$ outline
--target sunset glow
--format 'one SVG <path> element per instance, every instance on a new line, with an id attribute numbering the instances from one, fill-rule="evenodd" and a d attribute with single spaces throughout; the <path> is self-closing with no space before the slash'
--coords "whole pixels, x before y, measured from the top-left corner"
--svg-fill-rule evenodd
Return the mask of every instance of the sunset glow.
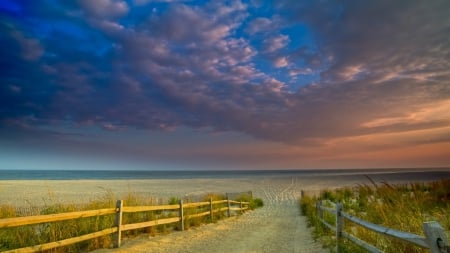
<path id="1" fill-rule="evenodd" d="M 0 5 L 0 169 L 142 169 L 161 170 L 206 169 L 296 169 L 414 167 L 450 167 L 450 1 L 442 0 L 420 1 L 209 1 L 107 0 L 53 1 L 49 0 L 35 1 L 3 0 Z"/>

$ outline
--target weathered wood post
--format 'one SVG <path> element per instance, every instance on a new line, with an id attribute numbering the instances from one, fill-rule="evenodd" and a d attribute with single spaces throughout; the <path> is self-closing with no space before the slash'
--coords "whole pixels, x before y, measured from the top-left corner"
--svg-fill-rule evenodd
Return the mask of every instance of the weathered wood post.
<path id="1" fill-rule="evenodd" d="M 231 217 L 231 205 L 230 200 L 228 196 L 228 193 L 227 196 L 227 204 L 228 208 L 227 213 L 228 213 L 228 217 Z"/>
<path id="2" fill-rule="evenodd" d="M 320 208 L 319 203 L 319 201 L 317 201 L 316 204 L 316 212 L 320 219 L 319 212 Z"/>
<path id="3" fill-rule="evenodd" d="M 213 221 L 213 200 L 211 196 L 210 198 L 210 217 L 212 223 Z"/>
<path id="4" fill-rule="evenodd" d="M 339 253 L 339 243 L 342 236 L 343 224 L 343 218 L 342 213 L 341 213 L 343 208 L 341 203 L 337 203 L 336 206 L 336 252 Z"/>
<path id="5" fill-rule="evenodd" d="M 240 204 L 240 210 L 241 208 L 240 212 L 242 215 L 244 211 L 243 208 L 243 204 L 241 199 Z"/>
<path id="6" fill-rule="evenodd" d="M 305 194 L 304 190 L 302 190 L 300 191 L 301 195 L 301 199 L 303 199 Z"/>
<path id="7" fill-rule="evenodd" d="M 115 236 L 115 247 L 118 248 L 120 247 L 121 241 L 121 228 L 123 212 L 123 202 L 122 200 L 118 200 L 116 203 L 116 213 L 115 224 L 118 230 Z"/>
<path id="8" fill-rule="evenodd" d="M 439 223 L 435 221 L 430 221 L 432 222 L 427 222 L 423 223 L 423 230 L 426 237 L 426 240 L 430 249 L 431 253 L 445 253 L 450 252 L 450 247 L 448 243 L 448 240 L 445 233 L 443 229 Z"/>
<path id="9" fill-rule="evenodd" d="M 318 213 L 319 218 L 322 219 L 323 219 L 323 211 L 321 207 L 322 207 L 322 202 L 320 199 L 318 202 L 317 200 L 316 206 Z"/>
<path id="10" fill-rule="evenodd" d="M 179 204 L 179 210 L 180 224 L 179 226 L 181 231 L 184 231 L 184 218 L 183 205 L 183 201 L 184 200 L 180 199 Z"/>

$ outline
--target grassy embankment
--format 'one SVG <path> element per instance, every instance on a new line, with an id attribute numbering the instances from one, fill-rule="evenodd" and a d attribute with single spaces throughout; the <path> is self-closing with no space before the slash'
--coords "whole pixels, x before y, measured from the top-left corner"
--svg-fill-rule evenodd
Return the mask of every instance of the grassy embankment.
<path id="1" fill-rule="evenodd" d="M 115 215 L 105 215 L 103 216 L 76 219 L 59 222 L 54 222 L 10 228 L 0 229 L 0 251 L 9 250 L 61 240 L 86 234 L 108 228 L 114 227 Z M 103 198 L 83 205 L 67 204 L 57 204 L 47 205 L 40 209 L 40 215 L 87 210 L 93 210 L 105 208 L 113 208 L 116 204 L 117 196 L 108 191 Z M 62 252 L 84 252 L 100 248 L 108 248 L 113 246 L 113 235 L 109 235 L 78 243 L 70 246 L 62 247 L 47 251 L 55 253 Z M 174 217 L 178 216 L 178 210 L 173 211 L 153 211 L 134 213 L 124 213 L 122 223 L 126 224 L 142 222 L 150 220 Z M 152 235 L 159 234 L 164 234 L 174 230 L 178 230 L 179 223 L 170 223 L 146 228 L 122 232 L 122 238 L 133 237 L 145 233 Z M 124 202 L 124 206 L 148 206 L 161 204 L 151 198 L 135 193 L 129 193 L 121 198 Z M 205 223 L 215 222 L 226 217 L 226 212 L 214 213 L 214 221 L 208 216 L 196 218 L 186 218 L 185 223 L 185 229 Z M 0 205 L 0 219 L 20 216 L 15 207 L 6 205 Z M 252 199 L 247 196 L 242 196 L 235 200 L 250 202 L 250 210 L 264 205 L 260 199 Z M 204 212 L 208 210 L 209 206 L 205 207 L 191 208 L 184 210 L 185 217 L 191 214 Z M 201 201 L 208 201 L 211 197 L 213 201 L 226 199 L 225 195 L 213 194 L 206 194 Z M 168 204 L 179 204 L 179 199 L 174 197 L 169 199 Z M 224 207 L 226 204 L 216 205 L 214 208 Z M 184 200 L 185 204 L 193 201 Z"/>
<path id="2" fill-rule="evenodd" d="M 342 202 L 344 211 L 367 221 L 387 227 L 423 236 L 422 223 L 428 221 L 438 221 L 449 237 L 450 225 L 450 179 L 444 180 L 426 183 L 415 183 L 394 185 L 385 182 L 380 184 L 374 182 L 370 185 L 360 185 L 356 187 L 351 187 L 322 191 L 319 197 L 306 196 L 300 200 L 300 207 L 303 215 L 307 216 L 309 225 L 313 227 L 313 235 L 315 239 L 319 239 L 329 250 L 335 248 L 335 238 L 334 232 L 325 227 L 318 219 L 315 205 L 319 199 L 324 200 L 325 206 L 334 207 L 333 203 Z M 376 233 L 368 230 L 345 219 L 344 230 L 373 245 L 385 252 L 428 252 L 430 251 Z M 343 238 L 340 248 L 340 252 L 367 252 L 358 246 Z M 324 218 L 329 223 L 335 225 L 335 216 L 324 212 Z"/>

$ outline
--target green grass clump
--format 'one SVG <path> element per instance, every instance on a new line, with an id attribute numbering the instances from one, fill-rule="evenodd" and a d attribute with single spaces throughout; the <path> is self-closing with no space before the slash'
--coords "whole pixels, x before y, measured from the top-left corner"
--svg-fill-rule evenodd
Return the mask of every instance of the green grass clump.
<path id="1" fill-rule="evenodd" d="M 445 231 L 450 231 L 450 179 L 426 183 L 422 182 L 403 184 L 391 184 L 384 182 L 377 184 L 371 180 L 371 185 L 360 185 L 356 187 L 349 187 L 332 190 L 325 190 L 317 197 L 306 196 L 300 200 L 300 208 L 303 215 L 307 216 L 309 225 L 314 227 L 313 236 L 322 240 L 330 249 L 335 247 L 335 237 L 334 233 L 322 225 L 317 216 L 316 204 L 318 200 L 323 200 L 323 205 L 334 208 L 334 203 L 339 202 L 343 204 L 343 210 L 348 213 L 364 220 L 390 228 L 423 236 L 422 224 L 427 221 L 438 221 Z M 345 219 L 343 230 L 375 246 L 385 252 L 427 252 L 429 251 L 397 239 L 384 236 L 366 229 Z M 340 252 L 366 252 L 362 248 L 345 239 L 340 244 Z M 323 217 L 328 223 L 335 225 L 335 215 L 328 214 Z"/>
<path id="2" fill-rule="evenodd" d="M 239 196 L 237 196 L 236 201 L 248 202 L 249 204 L 249 209 L 252 210 L 263 207 L 264 205 L 264 203 L 262 199 L 260 198 L 252 198 L 254 197 L 248 194 L 243 194 Z"/>

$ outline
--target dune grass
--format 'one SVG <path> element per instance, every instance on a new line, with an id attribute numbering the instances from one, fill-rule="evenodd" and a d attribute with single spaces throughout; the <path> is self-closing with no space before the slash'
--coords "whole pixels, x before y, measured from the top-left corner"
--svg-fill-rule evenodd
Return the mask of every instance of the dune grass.
<path id="1" fill-rule="evenodd" d="M 102 216 L 83 218 L 57 222 L 53 222 L 9 228 L 0 229 L 0 251 L 10 250 L 74 237 L 102 230 L 108 228 L 114 227 L 115 223 L 115 215 L 104 215 Z M 124 200 L 124 206 L 145 206 L 158 205 L 163 204 L 148 196 L 131 192 L 119 197 L 107 190 L 104 197 L 100 199 L 91 201 L 83 205 L 76 204 L 52 204 L 39 208 L 39 215 L 108 208 L 115 208 L 117 198 Z M 57 248 L 47 251 L 56 253 L 63 252 L 85 252 L 100 248 L 109 248 L 113 246 L 113 235 L 109 235 L 78 243 L 73 245 Z M 178 216 L 178 210 L 169 211 L 153 211 L 133 213 L 124 213 L 123 216 L 122 224 L 126 224 L 135 223 Z M 204 212 L 210 209 L 208 205 L 203 207 L 184 209 L 185 221 L 185 229 L 205 223 L 214 222 L 226 217 L 226 212 L 215 212 L 213 221 L 209 216 L 194 218 L 189 218 L 188 215 Z M 171 231 L 179 229 L 179 223 L 170 223 L 146 228 L 127 231 L 122 233 L 122 238 L 133 237 L 145 233 L 152 235 L 169 233 Z M 15 207 L 7 205 L 0 205 L 0 218 L 8 218 L 21 216 Z M 212 197 L 213 201 L 226 199 L 225 195 L 209 193 L 202 197 L 203 201 L 209 201 Z M 173 197 L 167 201 L 167 204 L 178 204 L 180 199 Z M 216 204 L 214 208 L 226 207 L 226 203 L 222 204 Z M 195 202 L 187 198 L 184 203 Z"/>
<path id="2" fill-rule="evenodd" d="M 377 184 L 371 180 L 371 184 L 360 185 L 356 187 L 349 187 L 332 190 L 323 190 L 319 197 L 306 196 L 300 200 L 300 207 L 303 215 L 307 216 L 309 225 L 314 227 L 313 232 L 314 238 L 320 239 L 325 246 L 331 249 L 335 248 L 335 240 L 334 233 L 325 227 L 318 219 L 315 205 L 319 199 L 330 207 L 334 207 L 333 203 L 342 202 L 344 211 L 367 221 L 387 227 L 423 236 L 422 224 L 427 221 L 438 221 L 449 237 L 450 225 L 450 179 L 446 179 L 427 183 L 420 182 L 405 184 L 391 184 L 384 182 Z M 368 230 L 345 219 L 344 230 L 373 245 L 385 252 L 430 252 L 428 250 L 402 242 L 397 239 L 387 237 Z M 340 252 L 367 252 L 358 246 L 345 239 L 341 241 Z M 328 214 L 323 217 L 329 223 L 334 225 L 335 221 L 334 215 Z"/>

